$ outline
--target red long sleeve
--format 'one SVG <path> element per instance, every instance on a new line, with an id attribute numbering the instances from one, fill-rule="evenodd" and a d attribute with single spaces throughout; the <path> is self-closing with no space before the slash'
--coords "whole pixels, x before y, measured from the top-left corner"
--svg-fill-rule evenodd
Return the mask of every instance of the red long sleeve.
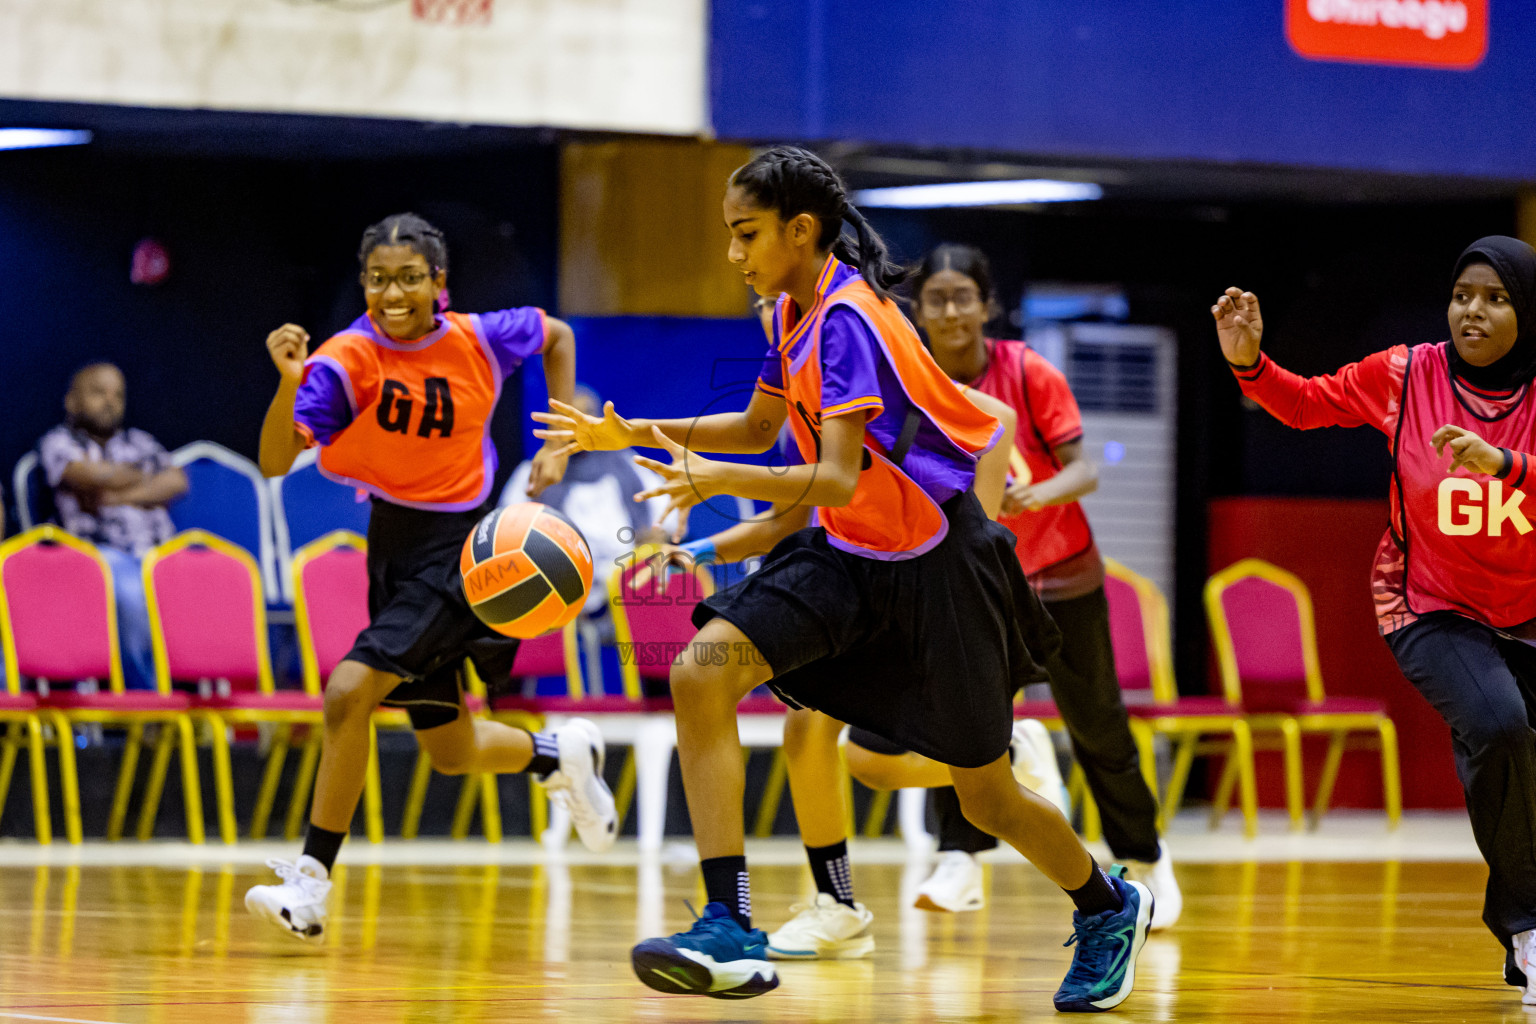
<path id="1" fill-rule="evenodd" d="M 1331 374 L 1307 378 L 1288 371 L 1262 353 L 1256 367 L 1233 370 L 1244 394 L 1286 425 L 1302 430 L 1330 426 L 1373 426 L 1390 436 L 1395 430 L 1409 349 L 1402 345 L 1370 355 Z"/>

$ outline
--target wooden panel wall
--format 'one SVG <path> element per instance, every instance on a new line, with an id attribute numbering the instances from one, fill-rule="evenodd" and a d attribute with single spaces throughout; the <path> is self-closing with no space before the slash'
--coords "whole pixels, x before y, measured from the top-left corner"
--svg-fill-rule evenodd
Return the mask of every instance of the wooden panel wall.
<path id="1" fill-rule="evenodd" d="M 563 316 L 651 315 L 711 317 L 739 317 L 749 313 L 749 291 L 726 257 L 728 234 L 722 220 L 721 207 L 727 175 L 750 157 L 749 149 L 694 140 L 625 140 L 567 143 L 562 152 L 559 298 Z"/>

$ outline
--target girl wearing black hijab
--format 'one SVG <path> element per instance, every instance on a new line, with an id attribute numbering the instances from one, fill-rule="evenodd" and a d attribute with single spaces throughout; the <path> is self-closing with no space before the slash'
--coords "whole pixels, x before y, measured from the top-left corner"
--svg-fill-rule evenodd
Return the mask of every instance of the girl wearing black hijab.
<path id="1" fill-rule="evenodd" d="M 1385 350 L 1327 376 L 1304 378 L 1284 370 L 1259 350 L 1263 327 L 1256 295 L 1229 287 L 1212 308 L 1220 343 L 1245 395 L 1293 428 L 1373 425 L 1387 436 L 1394 461 L 1390 526 L 1377 551 L 1371 583 L 1380 629 L 1403 673 L 1448 723 L 1475 838 L 1490 869 L 1483 920 L 1506 949 L 1505 981 L 1525 989 L 1523 1002 L 1536 1005 L 1536 985 L 1526 986 L 1536 957 L 1536 647 L 1536 503 L 1526 496 L 1536 485 L 1529 454 L 1536 449 L 1536 401 L 1530 396 L 1536 371 L 1536 253 L 1524 241 L 1491 235 L 1468 246 L 1456 263 L 1448 312 L 1451 341 Z"/>

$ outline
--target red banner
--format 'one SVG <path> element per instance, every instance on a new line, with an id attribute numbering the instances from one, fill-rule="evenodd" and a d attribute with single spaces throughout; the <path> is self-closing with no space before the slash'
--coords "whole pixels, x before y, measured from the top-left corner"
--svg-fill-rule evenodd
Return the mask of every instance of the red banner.
<path id="1" fill-rule="evenodd" d="M 1286 26 L 1289 43 L 1301 56 L 1316 60 L 1458 69 L 1471 69 L 1481 62 L 1488 48 L 1488 0 L 1286 0 Z"/>

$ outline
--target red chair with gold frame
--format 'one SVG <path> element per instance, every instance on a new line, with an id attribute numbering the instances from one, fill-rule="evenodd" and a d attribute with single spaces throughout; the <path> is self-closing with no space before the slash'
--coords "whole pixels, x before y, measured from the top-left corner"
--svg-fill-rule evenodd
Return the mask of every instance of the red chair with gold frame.
<path id="1" fill-rule="evenodd" d="M 1267 561 L 1248 557 L 1216 573 L 1206 583 L 1204 598 L 1227 701 L 1242 704 L 1254 732 L 1279 733 L 1286 763 L 1287 806 L 1293 829 L 1302 827 L 1303 809 L 1300 738 L 1304 735 L 1328 735 L 1329 744 L 1311 815 L 1314 828 L 1327 810 L 1343 756 L 1352 735 L 1370 734 L 1365 746 L 1379 751 L 1388 825 L 1395 828 L 1401 817 L 1401 787 L 1396 730 L 1382 702 L 1369 698 L 1327 697 L 1319 665 L 1313 607 L 1308 589 L 1299 577 Z M 1224 777 L 1216 795 L 1219 803 L 1231 782 Z"/>
<path id="2" fill-rule="evenodd" d="M 1220 697 L 1182 696 L 1178 693 L 1173 666 L 1169 607 L 1156 584 L 1113 559 L 1106 558 L 1106 595 L 1110 612 L 1110 629 L 1118 676 L 1133 726 L 1140 724 L 1153 734 L 1167 737 L 1174 747 L 1173 771 L 1161 803 L 1164 822 L 1178 811 L 1195 755 L 1222 755 L 1238 782 L 1245 836 L 1254 838 L 1258 824 L 1253 735 L 1241 710 Z M 1150 741 L 1140 744 L 1143 770 L 1157 793 Z M 1226 811 L 1224 806 L 1210 820 L 1214 828 Z"/>
<path id="3" fill-rule="evenodd" d="M 284 742 L 274 742 L 253 816 L 253 836 L 263 833 L 281 768 L 287 733 L 295 724 L 318 725 L 323 711 L 319 698 L 301 691 L 278 691 L 274 685 L 267 642 L 267 626 L 260 568 L 246 549 L 206 531 L 192 528 L 146 553 L 142 569 L 154 647 L 157 682 L 162 691 L 170 691 L 174 681 L 196 682 L 208 689 L 193 698 L 193 713 L 207 725 L 212 749 L 220 833 L 224 843 L 236 843 L 238 833 L 229 748 L 230 731 L 239 726 L 269 726 Z"/>
<path id="4" fill-rule="evenodd" d="M 74 725 L 124 726 L 127 736 L 107 829 L 108 840 L 120 839 L 135 778 L 146 725 L 161 726 L 150 782 L 142 803 L 137 832 L 140 839 L 151 839 L 162 785 L 172 752 L 180 753 L 188 841 L 204 843 L 203 811 L 190 699 L 162 685 L 154 691 L 125 690 L 118 640 L 111 570 L 93 545 L 47 524 L 0 543 L 0 635 L 3 639 L 8 688 L 16 690 L 22 676 L 39 680 L 38 715 L 54 727 L 63 784 L 66 830 L 70 843 L 81 842 L 78 777 L 75 762 Z M 57 681 L 103 680 L 106 685 L 95 692 L 51 687 Z"/>

